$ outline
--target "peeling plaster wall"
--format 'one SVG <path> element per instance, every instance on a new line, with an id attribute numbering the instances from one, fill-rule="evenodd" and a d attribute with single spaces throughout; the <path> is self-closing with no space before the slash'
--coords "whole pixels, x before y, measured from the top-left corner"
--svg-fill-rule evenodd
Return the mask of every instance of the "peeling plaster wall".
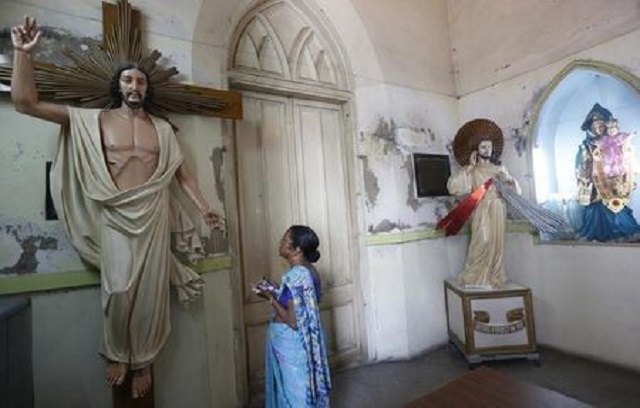
<path id="1" fill-rule="evenodd" d="M 436 131 L 426 125 L 427 120 L 416 119 L 417 126 L 401 125 L 394 120 L 380 117 L 376 126 L 369 134 L 361 130 L 359 135 L 360 151 L 363 164 L 367 210 L 367 232 L 371 234 L 432 227 L 437 221 L 437 216 L 443 206 L 448 207 L 453 199 L 446 197 L 419 198 L 416 194 L 412 153 L 448 154 L 448 145 L 450 141 L 445 138 L 452 133 Z M 403 121 L 402 114 L 398 120 Z M 453 115 L 448 119 L 453 120 Z"/>
<path id="2" fill-rule="evenodd" d="M 48 223 L 43 226 L 20 219 L 9 219 L 0 215 L 0 223 L 2 229 L 0 233 L 0 274 L 7 275 L 16 275 L 34 273 L 57 272 L 81 268 L 79 259 L 66 237 L 65 233 L 57 223 Z"/>
<path id="3" fill-rule="evenodd" d="M 358 166 L 357 170 L 362 190 L 364 235 L 393 233 L 428 229 L 436 223 L 438 216 L 450 203 L 449 199 L 417 198 L 415 194 L 412 153 L 446 154 L 458 122 L 457 102 L 452 93 L 451 61 L 447 56 L 449 47 L 448 32 L 440 23 L 448 19 L 442 2 L 376 2 L 374 7 L 363 1 L 353 1 L 354 5 L 369 36 L 375 56 L 375 60 L 359 58 L 358 50 L 348 51 L 354 71 Z M 428 243 L 409 243 L 394 245 L 370 246 L 363 251 L 361 275 L 369 342 L 369 360 L 401 359 L 418 354 L 443 342 L 446 335 L 446 325 L 441 317 L 445 315 L 441 280 L 442 276 L 452 276 L 455 266 L 442 257 L 442 243 L 433 241 Z M 428 309 L 429 318 L 422 319 L 417 313 Z M 377 76 L 361 74 L 365 66 Z M 357 37 L 342 36 L 347 43 Z M 375 71 L 374 61 L 378 62 L 379 72 Z M 421 25 L 406 23 L 421 20 Z"/>
<path id="4" fill-rule="evenodd" d="M 446 25 L 446 1 L 403 0 L 399 2 L 372 1 L 317 0 L 317 4 L 334 27 L 343 45 L 353 73 L 355 150 L 358 157 L 356 171 L 358 193 L 363 202 L 359 205 L 360 239 L 362 243 L 367 235 L 418 229 L 436 221 L 435 210 L 441 205 L 434 199 L 416 199 L 413 190 L 413 170 L 410 164 L 411 153 L 446 153 L 446 147 L 457 123 L 457 112 Z M 425 260 L 438 256 L 434 248 L 427 248 L 416 260 L 405 255 L 415 244 L 392 246 L 360 247 L 360 283 L 364 304 L 363 321 L 367 322 L 368 359 L 399 359 L 423 351 L 441 342 L 447 325 L 433 324 L 433 335 L 417 336 L 409 330 L 397 331 L 392 321 L 399 319 L 397 324 L 406 325 L 404 312 L 418 306 L 424 301 L 434 305 L 433 315 L 444 314 L 444 305 L 430 295 L 440 292 L 440 284 L 433 288 L 421 278 L 443 274 L 438 265 L 416 268 L 414 262 L 425 265 Z M 405 296 L 403 287 L 417 287 L 420 293 L 411 298 Z M 394 299 L 394 308 L 387 307 L 390 298 Z"/>
<path id="5" fill-rule="evenodd" d="M 419 228 L 436 222 L 436 210 L 443 200 L 436 198 L 417 198 L 415 193 L 412 157 L 412 153 L 448 154 L 448 149 L 454 133 L 457 120 L 456 99 L 408 88 L 381 84 L 374 87 L 363 87 L 356 90 L 359 125 L 358 136 L 358 153 L 361 159 L 366 158 L 368 187 L 376 180 L 379 190 L 374 203 L 370 201 L 371 191 L 367 190 L 367 210 L 366 219 L 368 233 L 379 232 L 381 223 L 392 223 L 398 226 L 398 230 Z"/>
<path id="6" fill-rule="evenodd" d="M 366 231 L 371 232 L 381 225 L 397 225 L 403 229 L 416 228 L 435 221 L 433 199 L 416 199 L 413 187 L 413 170 L 410 159 L 413 152 L 446 154 L 457 125 L 457 106 L 449 50 L 450 45 L 447 24 L 447 6 L 444 0 L 433 1 L 405 0 L 394 2 L 379 0 L 372 1 L 316 0 L 316 4 L 334 28 L 343 46 L 353 73 L 355 115 L 356 149 L 360 161 L 358 170 L 366 203 Z"/>
<path id="7" fill-rule="evenodd" d="M 496 6 L 487 7 L 488 1 L 466 2 L 454 0 L 450 2 L 456 11 L 452 17 L 454 48 L 467 56 L 457 58 L 456 69 L 459 73 L 460 123 L 476 117 L 492 117 L 503 129 L 508 138 L 505 148 L 504 163 L 523 186 L 524 194 L 533 198 L 533 186 L 526 154 L 519 155 L 516 147 L 521 140 L 514 136 L 526 134 L 529 116 L 539 95 L 556 75 L 574 59 L 590 59 L 612 63 L 640 77 L 640 59 L 636 50 L 640 40 L 640 6 L 637 1 L 590 1 L 542 2 L 498 1 Z M 640 338 L 640 316 L 632 311 L 640 309 L 640 298 L 632 288 L 640 287 L 640 277 L 637 266 L 640 261 L 640 251 L 635 247 L 536 245 L 528 234 L 513 234 L 506 243 L 506 266 L 508 274 L 513 280 L 532 287 L 536 314 L 537 336 L 540 343 L 616 364 L 640 368 L 640 344 L 632 339 Z M 511 64 L 508 74 L 496 68 L 504 64 Z M 505 43 L 489 40 L 495 38 L 514 38 Z M 479 24 L 490 29 L 480 30 Z M 525 40 L 525 35 L 535 40 Z"/>
<path id="8" fill-rule="evenodd" d="M 353 4 L 371 42 L 380 71 L 373 76 L 365 73 L 359 75 L 359 66 L 372 65 L 370 59 L 352 58 L 355 80 L 355 99 L 357 110 L 358 151 L 365 181 L 367 233 L 375 233 L 416 228 L 435 222 L 434 209 L 439 203 L 435 199 L 416 199 L 413 176 L 412 153 L 428 153 L 447 154 L 447 148 L 457 122 L 457 114 L 450 60 L 448 56 L 449 45 L 446 2 L 405 0 L 399 2 L 354 0 Z M 342 36 L 347 41 L 354 36 Z M 378 194 L 372 194 L 377 185 Z"/>
<path id="9" fill-rule="evenodd" d="M 6 95 L 0 95 L 0 133 L 4 145 L 0 153 L 0 191 L 2 195 L 0 202 L 0 283 L 3 276 L 40 272 L 55 272 L 85 269 L 68 241 L 60 224 L 56 221 L 45 221 L 44 215 L 46 171 L 46 162 L 54 159 L 56 150 L 58 129 L 55 125 L 17 114 Z"/>

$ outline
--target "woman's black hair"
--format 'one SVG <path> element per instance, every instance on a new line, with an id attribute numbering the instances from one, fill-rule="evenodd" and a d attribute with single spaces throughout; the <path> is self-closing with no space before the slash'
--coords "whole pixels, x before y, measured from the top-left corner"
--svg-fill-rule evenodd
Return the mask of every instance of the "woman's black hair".
<path id="1" fill-rule="evenodd" d="M 306 260 L 311 263 L 314 263 L 318 261 L 320 257 L 320 253 L 317 249 L 319 245 L 319 240 L 317 235 L 310 227 L 302 225 L 294 225 L 289 228 L 290 236 L 292 242 L 293 248 L 300 248 Z"/>
<path id="2" fill-rule="evenodd" d="M 143 105 L 146 109 L 147 104 L 153 100 L 154 94 L 154 89 L 150 81 L 149 74 L 138 64 L 134 62 L 126 62 L 119 65 L 111 79 L 110 86 L 110 95 L 112 98 L 112 108 L 116 108 L 121 106 L 123 101 L 120 86 L 120 79 L 122 72 L 131 69 L 135 69 L 141 72 L 146 76 L 147 82 L 147 88 Z"/>

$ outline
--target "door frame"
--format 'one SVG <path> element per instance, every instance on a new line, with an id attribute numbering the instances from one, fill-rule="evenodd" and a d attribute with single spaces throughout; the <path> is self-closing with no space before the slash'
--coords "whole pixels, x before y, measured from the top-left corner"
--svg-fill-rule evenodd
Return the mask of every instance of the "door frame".
<path id="1" fill-rule="evenodd" d="M 285 88 L 280 81 L 268 80 L 264 84 L 244 75 L 230 76 L 230 89 L 256 95 L 288 97 L 317 102 L 327 102 L 340 105 L 343 113 L 342 128 L 345 139 L 343 144 L 347 192 L 346 198 L 348 202 L 348 215 L 352 236 L 349 240 L 352 246 L 350 261 L 354 282 L 354 302 L 355 318 L 360 329 L 358 335 L 361 347 L 357 364 L 366 361 L 369 355 L 369 338 L 365 318 L 365 297 L 363 292 L 364 284 L 368 285 L 368 280 L 363 272 L 366 270 L 365 215 L 362 166 L 357 154 L 357 142 L 353 102 L 353 95 L 349 92 L 324 88 L 322 93 L 317 93 L 317 87 L 302 86 L 292 93 L 295 84 L 289 83 Z M 243 295 L 243 281 L 241 241 L 243 232 L 240 227 L 240 208 L 237 142 L 236 138 L 240 136 L 234 122 L 231 131 L 232 139 L 229 144 L 233 159 L 230 177 L 233 181 L 233 191 L 229 198 L 233 200 L 229 207 L 235 209 L 234 214 L 228 214 L 227 226 L 229 231 L 229 243 L 232 248 L 232 277 L 234 305 L 236 312 L 234 316 L 235 348 L 236 378 L 240 400 L 247 404 L 249 396 L 247 360 L 247 343 L 244 330 L 245 326 Z"/>

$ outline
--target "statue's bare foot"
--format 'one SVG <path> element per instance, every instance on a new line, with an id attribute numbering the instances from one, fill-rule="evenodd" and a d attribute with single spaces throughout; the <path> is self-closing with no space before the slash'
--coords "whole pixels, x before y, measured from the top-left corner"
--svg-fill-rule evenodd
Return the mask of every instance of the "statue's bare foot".
<path id="1" fill-rule="evenodd" d="M 133 372 L 132 387 L 132 398 L 141 398 L 145 396 L 149 391 L 151 387 L 152 381 L 151 365 L 148 365 L 143 368 L 139 370 Z"/>
<path id="2" fill-rule="evenodd" d="M 107 383 L 109 387 L 119 386 L 123 384 L 128 370 L 128 366 L 126 363 L 118 362 L 109 362 L 107 366 L 106 377 Z"/>

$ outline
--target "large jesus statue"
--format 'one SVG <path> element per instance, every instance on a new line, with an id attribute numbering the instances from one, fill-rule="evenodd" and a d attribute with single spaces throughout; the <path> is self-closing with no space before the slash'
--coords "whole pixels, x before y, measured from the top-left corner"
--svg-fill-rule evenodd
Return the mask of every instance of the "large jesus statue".
<path id="1" fill-rule="evenodd" d="M 111 109 L 81 109 L 41 101 L 36 90 L 34 75 L 33 51 L 41 35 L 34 19 L 26 18 L 24 24 L 13 28 L 11 33 L 15 53 L 11 87 L 11 96 L 17 110 L 22 113 L 60 124 L 63 129 L 52 178 L 54 201 L 58 212 L 74 246 L 82 258 L 100 269 L 104 326 L 104 340 L 101 353 L 107 361 L 107 383 L 111 386 L 120 386 L 130 370 L 132 374 L 132 397 L 141 397 L 148 393 L 152 382 L 151 366 L 167 339 L 170 331 L 169 292 L 170 284 L 176 288 L 181 301 L 186 304 L 200 295 L 203 282 L 197 274 L 177 261 L 170 249 L 172 232 L 184 230 L 179 223 L 185 220 L 172 198 L 173 186 L 181 189 L 200 212 L 210 227 L 221 227 L 222 219 L 205 201 L 194 177 L 187 167 L 173 129 L 169 123 L 146 112 L 145 107 L 153 92 L 148 74 L 134 63 L 126 64 L 114 73 L 111 90 L 113 99 Z"/>

